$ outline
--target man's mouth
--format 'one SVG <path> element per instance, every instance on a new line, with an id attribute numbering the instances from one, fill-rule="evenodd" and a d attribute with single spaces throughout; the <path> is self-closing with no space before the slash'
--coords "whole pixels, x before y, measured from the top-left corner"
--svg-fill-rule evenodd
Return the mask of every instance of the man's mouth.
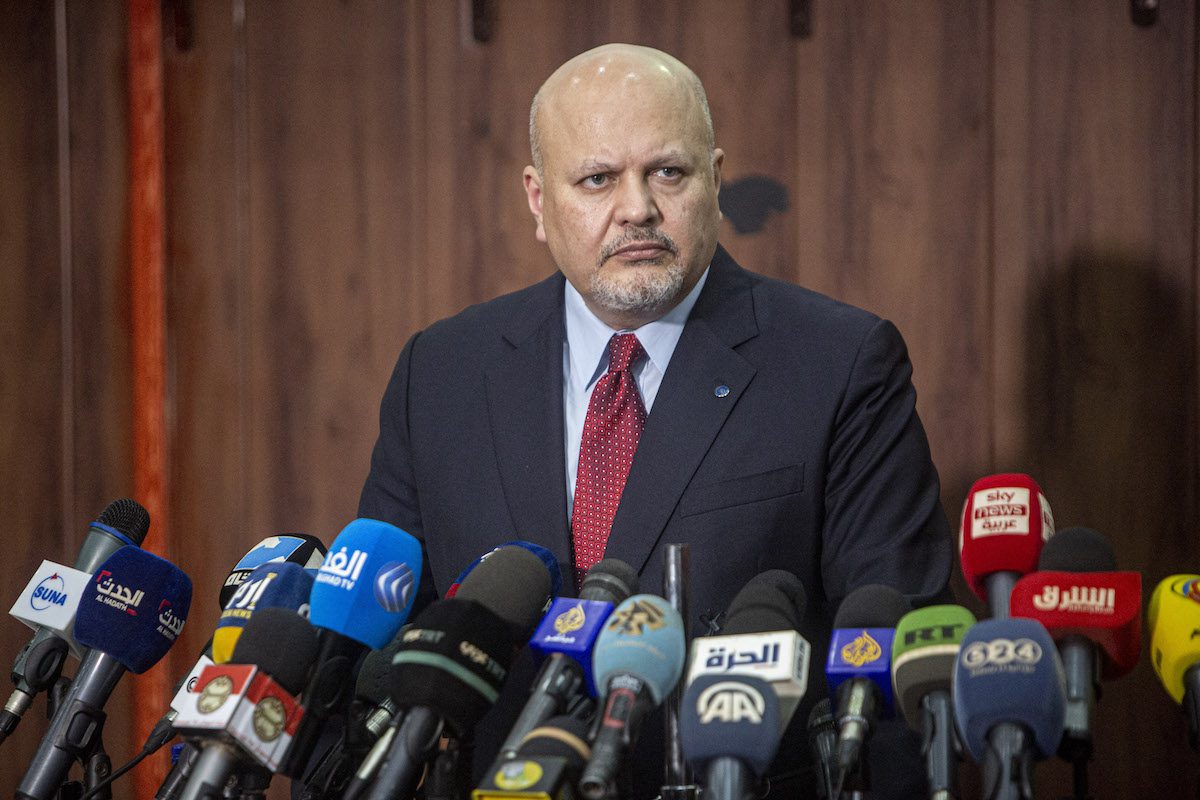
<path id="1" fill-rule="evenodd" d="M 635 242 L 624 246 L 615 251 L 611 256 L 626 261 L 644 261 L 656 259 L 670 252 L 666 247 L 655 242 Z"/>

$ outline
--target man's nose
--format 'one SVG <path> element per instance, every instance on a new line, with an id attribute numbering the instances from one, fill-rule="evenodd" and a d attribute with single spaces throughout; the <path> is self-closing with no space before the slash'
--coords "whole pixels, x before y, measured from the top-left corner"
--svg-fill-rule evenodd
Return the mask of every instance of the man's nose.
<path id="1" fill-rule="evenodd" d="M 618 224 L 640 227 L 658 222 L 660 217 L 658 207 L 648 182 L 643 179 L 622 180 L 618 187 L 616 214 Z"/>

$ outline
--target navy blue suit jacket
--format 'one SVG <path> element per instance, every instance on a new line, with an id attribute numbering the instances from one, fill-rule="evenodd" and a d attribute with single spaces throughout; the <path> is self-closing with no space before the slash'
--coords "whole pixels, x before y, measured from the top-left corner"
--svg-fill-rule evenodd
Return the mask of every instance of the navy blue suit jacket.
<path id="1" fill-rule="evenodd" d="M 922 603 L 944 594 L 952 560 L 952 546 L 925 434 L 916 413 L 911 369 L 902 339 L 892 323 L 814 292 L 747 272 L 719 247 L 703 289 L 678 342 L 638 446 L 605 553 L 640 571 L 643 591 L 661 592 L 664 544 L 682 542 L 690 544 L 693 627 L 700 614 L 722 611 L 747 580 L 765 569 L 788 569 L 801 579 L 810 597 L 803 632 L 815 644 L 811 699 L 823 689 L 820 673 L 831 619 L 845 594 L 866 583 L 890 584 Z M 518 538 L 540 543 L 555 554 L 563 568 L 564 586 L 571 586 L 571 551 L 566 509 L 563 408 L 564 277 L 558 273 L 537 285 L 465 310 L 415 335 L 403 349 L 382 402 L 379 434 L 358 514 L 391 522 L 423 540 L 427 553 L 424 593 L 443 592 L 465 565 L 499 543 Z"/>

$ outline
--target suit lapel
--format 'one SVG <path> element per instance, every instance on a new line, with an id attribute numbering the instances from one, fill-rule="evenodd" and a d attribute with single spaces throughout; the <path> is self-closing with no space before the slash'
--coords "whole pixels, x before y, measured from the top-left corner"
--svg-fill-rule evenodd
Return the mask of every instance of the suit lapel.
<path id="1" fill-rule="evenodd" d="M 565 577 L 570 575 L 570 544 L 566 516 L 566 505 L 562 397 L 563 322 L 562 301 L 563 277 L 556 275 L 534 287 L 531 297 L 502 333 L 512 349 L 487 371 L 485 378 L 491 428 L 502 486 L 517 537 L 545 546 L 558 558 Z"/>
<path id="2" fill-rule="evenodd" d="M 673 354 L 639 443 L 619 506 L 605 556 L 619 558 L 641 571 L 657 544 L 681 496 L 726 419 L 755 374 L 755 369 L 731 348 L 758 334 L 749 277 L 722 248 L 718 248 L 707 281 Z"/>

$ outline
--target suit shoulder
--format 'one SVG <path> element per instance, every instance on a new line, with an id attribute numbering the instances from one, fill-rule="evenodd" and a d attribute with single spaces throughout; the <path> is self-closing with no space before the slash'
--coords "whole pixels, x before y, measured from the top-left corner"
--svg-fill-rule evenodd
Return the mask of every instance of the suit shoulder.
<path id="1" fill-rule="evenodd" d="M 821 338 L 831 337 L 837 340 L 860 341 L 883 322 L 882 318 L 871 312 L 813 290 L 777 279 L 751 273 L 756 308 L 761 323 L 768 327 L 782 331 L 791 331 Z"/>
<path id="2" fill-rule="evenodd" d="M 559 272 L 536 284 L 471 306 L 451 316 L 435 322 L 420 333 L 422 345 L 458 345 L 468 342 L 477 343 L 485 339 L 495 339 L 501 335 L 518 335 L 521 329 L 536 325 L 561 302 L 563 278 Z"/>

